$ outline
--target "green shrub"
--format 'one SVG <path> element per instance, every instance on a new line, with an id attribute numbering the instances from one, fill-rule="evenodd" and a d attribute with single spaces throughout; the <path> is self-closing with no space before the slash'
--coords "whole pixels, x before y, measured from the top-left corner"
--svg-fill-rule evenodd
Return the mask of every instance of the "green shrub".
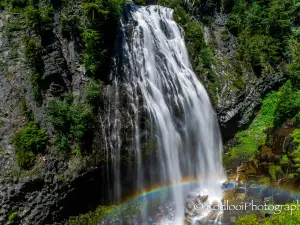
<path id="1" fill-rule="evenodd" d="M 188 22 L 190 20 L 189 16 L 185 10 L 184 8 L 179 5 L 176 5 L 178 6 L 174 8 L 174 19 L 175 21 L 183 26 L 185 26 Z"/>
<path id="2" fill-rule="evenodd" d="M 297 144 L 298 146 L 300 143 L 300 129 L 295 129 L 291 135 L 293 138 L 293 143 Z"/>
<path id="3" fill-rule="evenodd" d="M 298 112 L 295 117 L 296 127 L 299 128 L 300 128 L 300 112 Z"/>
<path id="4" fill-rule="evenodd" d="M 135 4 L 138 5 L 144 5 L 145 4 L 145 0 L 134 0 Z"/>
<path id="5" fill-rule="evenodd" d="M 291 81 L 287 81 L 285 85 L 280 88 L 278 94 L 278 100 L 276 108 L 275 117 L 275 121 L 274 121 L 276 126 L 280 126 L 285 120 L 289 118 L 293 118 L 300 110 L 300 93 L 293 88 L 292 85 Z"/>
<path id="6" fill-rule="evenodd" d="M 68 137 L 64 134 L 61 134 L 55 138 L 55 146 L 60 150 L 64 152 L 68 152 L 70 150 L 70 146 L 71 142 L 70 144 Z"/>
<path id="7" fill-rule="evenodd" d="M 35 154 L 42 152 L 45 150 L 48 139 L 48 136 L 47 136 L 45 131 L 38 128 L 38 126 L 32 122 L 29 122 L 24 128 L 15 134 L 13 138 L 13 142 L 16 153 L 17 158 L 17 162 L 20 167 L 24 169 L 29 169 L 34 163 L 35 158 Z"/>
<path id="8" fill-rule="evenodd" d="M 277 211 L 276 214 L 274 214 L 270 217 L 265 218 L 262 222 L 261 224 L 264 225 L 283 225 L 281 224 L 288 225 L 293 225 L 300 224 L 300 212 L 297 207 L 299 207 L 297 205 L 292 203 L 293 204 L 288 204 L 283 206 L 281 210 Z M 294 210 L 292 211 L 291 212 L 292 206 Z"/>
<path id="9" fill-rule="evenodd" d="M 159 5 L 163 5 L 167 7 L 175 9 L 180 6 L 180 7 L 186 2 L 183 0 L 159 0 L 158 3 Z"/>
<path id="10" fill-rule="evenodd" d="M 35 160 L 35 155 L 34 153 L 30 151 L 28 152 L 23 152 L 21 151 L 17 153 L 16 157 L 16 161 L 17 163 L 20 167 L 21 168 L 26 170 L 29 169 L 34 166 Z"/>
<path id="11" fill-rule="evenodd" d="M 94 77 L 96 72 L 99 68 L 101 57 L 100 51 L 101 47 L 100 39 L 100 35 L 98 31 L 90 29 L 86 29 L 83 34 L 83 38 L 85 45 L 85 50 L 84 59 L 83 59 L 85 67 L 89 73 L 90 72 Z"/>
<path id="12" fill-rule="evenodd" d="M 42 100 L 41 80 L 44 70 L 44 64 L 42 58 L 42 47 L 39 40 L 36 38 L 27 38 L 24 50 L 24 52 L 29 63 L 33 70 L 33 72 L 29 78 L 32 84 L 32 92 L 34 100 L 41 104 Z M 33 7 L 32 8 L 35 10 Z"/>
<path id="13" fill-rule="evenodd" d="M 44 5 L 40 5 L 39 10 L 40 11 L 40 15 L 41 25 L 44 27 L 52 27 L 53 19 L 54 15 L 54 11 L 52 6 L 48 4 Z"/>
<path id="14" fill-rule="evenodd" d="M 43 99 L 41 91 L 41 88 L 38 86 L 33 86 L 32 89 L 33 99 L 39 104 L 41 104 Z"/>
<path id="15" fill-rule="evenodd" d="M 255 71 L 258 76 L 263 72 L 261 70 L 265 67 L 267 63 L 279 63 L 281 59 L 280 54 L 280 48 L 279 44 L 277 40 L 269 36 L 265 35 L 251 35 L 247 32 L 240 35 L 239 40 L 238 53 L 238 57 L 246 62 L 250 65 L 255 69 L 259 67 L 262 69 L 259 71 Z"/>
<path id="16" fill-rule="evenodd" d="M 28 2 L 28 0 L 11 0 L 9 1 L 12 7 L 15 8 L 23 8 L 27 6 Z"/>
<path id="17" fill-rule="evenodd" d="M 285 166 L 289 164 L 289 160 L 287 155 L 283 155 L 280 161 L 280 164 L 283 166 Z"/>
<path id="18" fill-rule="evenodd" d="M 273 181 L 276 181 L 279 176 L 283 174 L 282 168 L 279 166 L 275 165 L 271 165 L 269 168 L 269 174 Z"/>
<path id="19" fill-rule="evenodd" d="M 122 0 L 109 0 L 105 3 L 107 4 L 106 7 L 105 7 L 108 12 L 112 15 L 112 19 L 114 20 L 118 20 L 121 15 L 123 8 L 123 3 L 126 1 Z"/>
<path id="20" fill-rule="evenodd" d="M 95 107 L 99 106 L 100 102 L 100 92 L 103 86 L 103 83 L 99 81 L 93 80 L 95 79 L 91 79 L 86 83 L 85 88 L 85 98 L 88 104 L 89 104 L 94 107 Z"/>
<path id="21" fill-rule="evenodd" d="M 291 40 L 290 44 L 290 48 L 292 61 L 288 66 L 288 75 L 292 83 L 292 86 L 297 89 L 299 90 L 300 88 L 300 67 L 299 63 L 300 59 L 300 42 L 297 40 Z"/>
<path id="22" fill-rule="evenodd" d="M 298 209 L 296 204 L 292 203 L 291 204 L 281 205 L 274 205 L 273 207 L 269 207 L 269 209 L 274 209 L 274 213 L 272 216 L 258 219 L 256 215 L 252 214 L 243 216 L 239 218 L 236 224 L 239 225 L 256 225 L 260 224 L 265 225 L 293 225 L 300 224 L 300 212 Z"/>
<path id="23" fill-rule="evenodd" d="M 293 160 L 293 166 L 295 171 L 295 175 L 299 175 L 300 173 L 300 129 L 298 128 L 299 129 L 295 129 L 291 135 L 293 138 L 293 143 L 297 146 L 295 150 L 291 153 L 291 156 Z"/>
<path id="24" fill-rule="evenodd" d="M 248 214 L 250 215 L 243 216 L 239 218 L 236 224 L 237 225 L 259 225 L 260 223 L 258 221 L 257 216 L 253 214 Z"/>
<path id="25" fill-rule="evenodd" d="M 123 9 L 124 0 L 109 0 L 105 1 L 99 0 L 92 0 L 90 1 L 86 0 L 82 0 L 83 6 L 84 11 L 88 18 L 92 21 L 96 19 L 100 19 L 99 23 L 100 22 L 103 24 L 107 22 L 116 21 L 118 21 Z"/>
<path id="26" fill-rule="evenodd" d="M 82 24 L 78 21 L 81 21 L 81 18 L 77 15 L 70 14 L 64 15 L 66 14 L 61 13 L 60 20 L 61 31 L 63 36 L 67 38 L 70 38 L 71 33 L 75 33 L 80 34 L 83 29 Z"/>
<path id="27" fill-rule="evenodd" d="M 265 176 L 261 177 L 261 179 L 259 180 L 259 184 L 261 184 L 265 186 L 270 186 L 271 182 L 270 177 L 266 177 Z"/>
<path id="28" fill-rule="evenodd" d="M 28 109 L 25 98 L 24 96 L 20 101 L 20 107 L 21 115 L 26 118 L 27 121 L 34 121 L 34 116 L 32 111 Z"/>
<path id="29" fill-rule="evenodd" d="M 230 35 L 227 29 L 223 29 L 222 31 L 221 29 L 221 40 L 225 42 L 228 42 L 230 39 Z"/>
<path id="30" fill-rule="evenodd" d="M 41 58 L 42 48 L 42 47 L 37 39 L 30 38 L 26 40 L 25 49 L 24 47 L 24 52 L 26 56 L 28 61 L 30 64 L 33 69 L 34 67 L 35 72 L 40 74 L 41 73 L 43 72 L 43 62 Z"/>
<path id="31" fill-rule="evenodd" d="M 78 149 L 82 152 L 85 148 L 86 136 L 90 128 L 90 124 L 92 120 L 92 115 L 91 110 L 89 105 L 79 104 L 74 104 L 68 99 L 61 100 L 51 100 L 48 105 L 48 111 L 51 121 L 51 122 L 58 133 L 58 136 L 55 143 L 57 148 L 63 151 L 70 150 L 72 146 Z M 70 142 L 73 146 L 69 145 Z"/>
<path id="32" fill-rule="evenodd" d="M 86 105 L 75 104 L 71 109 L 71 113 L 73 114 L 72 119 L 72 125 L 70 128 L 70 133 L 73 137 L 77 145 L 80 150 L 84 147 L 85 137 L 85 136 L 89 130 L 90 126 L 90 122 L 92 118 L 91 113 L 90 106 Z"/>
<path id="33" fill-rule="evenodd" d="M 67 133 L 69 131 L 71 124 L 71 117 L 70 113 L 71 103 L 64 99 L 65 100 L 51 100 L 48 105 L 48 111 L 51 117 L 51 122 L 55 128 L 57 130 L 63 133 Z"/>
<path id="34" fill-rule="evenodd" d="M 25 117 L 27 113 L 28 110 L 25 98 L 23 97 L 20 101 L 20 107 L 21 115 Z"/>
<path id="35" fill-rule="evenodd" d="M 27 126 L 20 131 L 14 136 L 14 140 L 13 140 L 16 152 L 22 151 L 23 152 L 27 152 L 31 151 L 35 153 L 42 152 L 44 151 L 47 143 L 48 138 L 45 131 L 40 129 L 39 129 L 37 125 L 31 122 L 27 124 Z"/>
<path id="36" fill-rule="evenodd" d="M 41 27 L 40 20 L 40 13 L 39 9 L 36 8 L 32 6 L 27 6 L 29 7 L 26 7 L 24 12 L 26 20 L 26 22 L 30 29 L 31 29 L 37 32 L 38 34 L 40 31 L 40 25 Z"/>
<path id="37" fill-rule="evenodd" d="M 41 103 L 43 99 L 42 96 L 41 83 L 42 75 L 39 73 L 35 73 L 31 75 L 30 80 L 32 85 L 32 89 L 33 97 L 35 101 Z"/>
<path id="38" fill-rule="evenodd" d="M 24 13 L 26 20 L 26 22 L 29 28 L 34 31 L 38 34 L 41 34 L 42 31 L 52 26 L 54 13 L 52 6 L 50 5 L 39 4 L 37 7 L 37 5 L 33 5 L 26 7 Z"/>
<path id="39" fill-rule="evenodd" d="M 284 1 L 277 0 L 271 1 L 254 1 L 250 2 L 245 0 L 238 0 L 234 2 L 233 10 L 230 13 L 229 19 L 227 23 L 230 29 L 230 31 L 238 37 L 238 45 L 237 47 L 239 59 L 247 63 L 251 67 L 257 75 L 260 75 L 271 69 L 276 71 L 278 64 L 282 62 L 285 57 L 285 53 L 287 48 L 287 37 L 292 34 L 293 21 L 297 15 L 297 8 L 293 1 L 288 0 Z"/>
<path id="40" fill-rule="evenodd" d="M 114 51 L 114 41 L 116 37 L 118 31 L 118 27 L 120 17 L 123 10 L 123 5 L 126 0 L 109 0 L 105 1 L 99 0 L 82 0 L 82 6 L 85 18 L 87 18 L 84 31 L 82 35 L 85 47 L 83 58 L 84 65 L 87 72 L 87 75 L 94 78 L 101 79 L 100 74 L 104 74 L 110 72 L 110 63 L 111 57 Z"/>

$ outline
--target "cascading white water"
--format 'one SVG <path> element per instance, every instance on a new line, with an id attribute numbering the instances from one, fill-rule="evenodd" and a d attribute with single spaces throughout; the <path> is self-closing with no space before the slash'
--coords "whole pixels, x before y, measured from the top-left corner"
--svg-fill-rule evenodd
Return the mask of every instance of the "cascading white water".
<path id="1" fill-rule="evenodd" d="M 195 178 L 201 188 L 207 188 L 209 195 L 221 198 L 221 188 L 219 183 L 224 177 L 221 160 L 222 144 L 217 121 L 208 96 L 203 86 L 198 80 L 191 67 L 184 41 L 184 34 L 182 30 L 173 19 L 173 10 L 159 6 L 135 7 L 133 6 L 125 19 L 122 20 L 122 30 L 118 44 L 119 54 L 117 61 L 119 69 L 113 74 L 115 94 L 111 118 L 112 124 L 110 133 L 111 137 L 110 158 L 115 159 L 122 155 L 123 136 L 130 136 L 130 132 L 122 135 L 121 130 L 125 123 L 132 124 L 132 130 L 134 139 L 133 146 L 125 153 L 132 155 L 134 169 L 130 175 L 135 184 L 137 191 L 145 189 L 152 185 L 162 185 L 172 184 L 170 196 L 176 207 L 175 216 L 172 224 L 179 225 L 184 224 L 184 209 L 186 193 L 180 185 L 175 185 L 182 182 L 183 178 Z M 119 160 L 114 160 L 113 170 L 115 182 L 114 193 L 119 196 L 123 195 L 122 190 Z M 155 152 L 149 155 L 144 153 L 143 144 L 150 138 L 155 139 Z M 121 92 L 127 96 L 124 103 L 120 99 Z M 122 109 L 123 104 L 127 105 L 127 110 Z M 122 114 L 131 121 L 122 119 Z M 144 136 L 149 137 L 146 141 Z"/>

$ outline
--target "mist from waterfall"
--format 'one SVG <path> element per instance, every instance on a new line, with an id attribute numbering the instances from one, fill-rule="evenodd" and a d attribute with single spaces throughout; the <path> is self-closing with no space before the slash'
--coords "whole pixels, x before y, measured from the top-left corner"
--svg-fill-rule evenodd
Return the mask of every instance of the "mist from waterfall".
<path id="1" fill-rule="evenodd" d="M 184 224 L 184 211 L 186 192 L 180 184 L 184 178 L 195 178 L 202 190 L 206 189 L 209 195 L 220 199 L 222 194 L 219 181 L 224 180 L 224 175 L 221 158 L 222 144 L 217 120 L 208 95 L 192 70 L 184 40 L 184 32 L 173 19 L 173 9 L 157 6 L 137 7 L 133 5 L 121 21 L 122 25 L 117 47 L 118 53 L 115 60 L 116 69 L 112 74 L 113 83 L 112 91 L 113 95 L 110 105 L 110 125 L 107 157 L 113 161 L 110 168 L 113 175 L 113 180 L 112 194 L 117 202 L 125 193 L 122 179 L 131 179 L 135 190 L 140 193 L 152 186 L 172 185 L 169 195 L 161 197 L 161 202 L 171 199 L 175 205 L 175 216 L 172 224 L 180 225 Z M 128 167 L 127 178 L 123 177 L 124 172 L 120 162 L 124 154 L 131 159 Z M 149 217 L 148 212 L 140 212 L 144 218 Z"/>

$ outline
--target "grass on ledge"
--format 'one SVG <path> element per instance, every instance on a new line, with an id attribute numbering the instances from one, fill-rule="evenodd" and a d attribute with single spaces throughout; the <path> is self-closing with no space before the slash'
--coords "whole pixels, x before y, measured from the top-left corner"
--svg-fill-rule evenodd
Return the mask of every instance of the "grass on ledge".
<path id="1" fill-rule="evenodd" d="M 230 149 L 229 153 L 225 155 L 223 159 L 225 166 L 229 166 L 236 160 L 242 159 L 246 160 L 250 160 L 254 159 L 256 153 L 259 146 L 265 144 L 267 133 L 268 128 L 272 128 L 273 127 L 276 109 L 278 98 L 278 92 L 272 92 L 263 100 L 261 109 L 247 130 L 241 131 L 235 135 L 237 145 Z"/>

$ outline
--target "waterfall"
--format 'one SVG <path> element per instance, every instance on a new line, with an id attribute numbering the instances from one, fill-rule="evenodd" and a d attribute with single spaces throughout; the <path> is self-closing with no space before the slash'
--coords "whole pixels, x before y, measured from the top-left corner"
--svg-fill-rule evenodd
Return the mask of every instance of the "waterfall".
<path id="1" fill-rule="evenodd" d="M 202 189 L 207 189 L 209 195 L 221 198 L 221 187 L 219 183 L 224 177 L 221 159 L 222 143 L 217 120 L 208 95 L 192 70 L 184 40 L 184 32 L 173 19 L 173 9 L 157 6 L 138 7 L 131 5 L 121 20 L 121 30 L 118 40 L 115 61 L 115 70 L 112 74 L 113 85 L 111 91 L 110 112 L 109 117 L 110 127 L 108 132 L 110 143 L 107 157 L 113 162 L 110 168 L 114 180 L 111 194 L 118 200 L 129 190 L 135 190 L 141 192 L 153 186 L 160 186 L 171 185 L 169 197 L 162 197 L 161 202 L 169 198 L 175 203 L 175 217 L 172 224 L 180 225 L 184 224 L 184 210 L 186 191 L 180 184 L 185 178 L 194 178 Z M 140 212 L 147 219 L 147 212 Z M 130 187 L 126 184 L 130 183 Z"/>

